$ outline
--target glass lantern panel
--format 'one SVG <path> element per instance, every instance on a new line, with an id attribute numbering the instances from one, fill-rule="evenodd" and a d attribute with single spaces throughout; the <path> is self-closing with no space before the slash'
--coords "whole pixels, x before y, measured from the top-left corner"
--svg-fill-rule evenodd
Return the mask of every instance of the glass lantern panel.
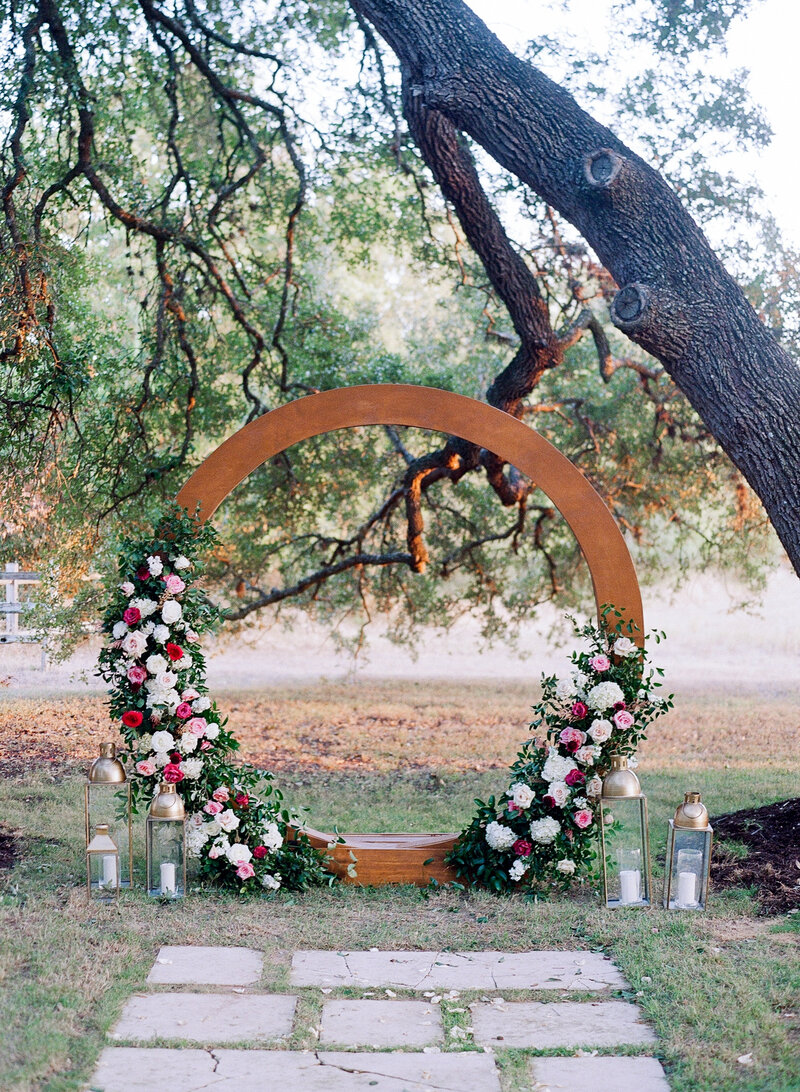
<path id="1" fill-rule="evenodd" d="M 91 898 L 101 901 L 110 901 L 117 897 L 118 887 L 119 857 L 118 853 L 93 853 L 88 854 L 90 889 Z"/>
<path id="2" fill-rule="evenodd" d="M 148 895 L 153 897 L 174 898 L 184 897 L 184 823 L 171 820 L 163 820 L 148 818 L 147 823 L 149 873 L 148 878 Z"/>
<path id="3" fill-rule="evenodd" d="M 668 864 L 670 868 L 669 897 L 669 909 L 706 909 L 709 857 L 711 841 L 711 832 L 700 829 L 693 829 L 674 827 L 671 820 L 671 854 Z"/>
<path id="4" fill-rule="evenodd" d="M 605 858 L 606 890 L 606 902 L 608 906 L 639 905 L 649 905 L 650 899 L 646 836 L 645 808 L 644 799 L 620 797 L 603 799 L 603 835 Z"/>
<path id="5" fill-rule="evenodd" d="M 110 835 L 118 847 L 120 858 L 120 886 L 124 888 L 130 887 L 131 878 L 130 835 L 129 819 L 130 813 L 130 793 L 129 784 L 91 782 L 86 785 L 87 791 L 87 833 L 95 830 L 100 823 L 108 826 Z"/>

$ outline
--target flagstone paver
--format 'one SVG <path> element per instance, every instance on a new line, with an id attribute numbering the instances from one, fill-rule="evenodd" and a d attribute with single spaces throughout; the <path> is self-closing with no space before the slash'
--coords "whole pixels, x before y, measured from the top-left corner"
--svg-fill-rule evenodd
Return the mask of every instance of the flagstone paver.
<path id="1" fill-rule="evenodd" d="M 147 982 L 151 984 L 193 984 L 243 986 L 256 984 L 260 981 L 263 963 L 263 953 L 245 948 L 234 947 L 183 946 L 166 946 L 161 948 L 153 968 L 148 976 Z"/>
<path id="2" fill-rule="evenodd" d="M 212 1089 L 216 1092 L 258 1092 L 278 1087 L 284 1092 L 374 1092 L 433 1092 L 500 1092 L 500 1082 L 492 1056 L 470 1052 L 427 1055 L 419 1053 L 381 1053 L 307 1052 L 220 1049 L 212 1051 L 178 1050 L 163 1048 L 112 1048 L 104 1049 L 90 1086 L 100 1092 L 150 1092 L 155 1087 L 168 1086 L 171 1092 L 198 1092 L 202 1089 Z"/>
<path id="3" fill-rule="evenodd" d="M 297 998 L 290 995 L 244 995 L 169 992 L 134 996 L 126 1003 L 119 1021 L 112 1032 L 112 1038 L 142 1041 L 155 1038 L 184 1040 L 213 1044 L 254 1040 L 263 1042 L 288 1036 L 291 1032 Z"/>
<path id="4" fill-rule="evenodd" d="M 666 1077 L 658 1060 L 650 1057 L 622 1057 L 599 1056 L 571 1058 L 551 1057 L 534 1058 L 531 1063 L 535 1092 L 586 1092 L 587 1088 L 609 1089 L 615 1092 L 670 1092 Z"/>
<path id="5" fill-rule="evenodd" d="M 293 986 L 317 986 L 397 987 L 417 990 L 434 989 L 528 989 L 595 990 L 611 987 L 622 988 L 628 983 L 610 960 L 598 953 L 575 951 L 531 951 L 519 953 L 485 952 L 441 952 L 341 951 L 307 950 L 294 953 L 290 981 Z"/>
<path id="6" fill-rule="evenodd" d="M 656 1037 L 652 1029 L 642 1022 L 639 1006 L 622 1001 L 550 1003 L 540 1002 L 507 1002 L 503 1005 L 475 1002 L 470 1007 L 475 1042 L 483 1045 L 545 1049 L 555 1047 L 604 1047 L 656 1043 Z"/>
<path id="7" fill-rule="evenodd" d="M 423 1046 L 443 1043 L 443 1029 L 440 1009 L 426 1002 L 399 1000 L 333 1000 L 324 1005 L 319 1042 L 348 1046 L 367 1045 L 376 1047 Z"/>

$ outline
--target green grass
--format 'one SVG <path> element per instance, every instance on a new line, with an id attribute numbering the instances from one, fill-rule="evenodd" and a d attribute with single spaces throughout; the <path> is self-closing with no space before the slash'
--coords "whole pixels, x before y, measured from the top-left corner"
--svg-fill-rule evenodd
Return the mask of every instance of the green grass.
<path id="1" fill-rule="evenodd" d="M 108 1033 L 129 994 L 141 988 L 161 943 L 250 945 L 266 952 L 262 988 L 287 990 L 290 952 L 304 947 L 500 949 L 512 951 L 535 947 L 584 947 L 612 954 L 632 986 L 625 995 L 636 1000 L 661 1039 L 657 1050 L 676 1092 L 799 1092 L 800 1080 L 797 1015 L 800 975 L 797 916 L 768 920 L 758 918 L 755 900 L 744 890 L 714 894 L 707 914 L 668 914 L 659 908 L 610 912 L 586 889 L 567 899 L 538 903 L 444 890 L 334 888 L 271 899 L 241 898 L 210 891 L 168 907 L 150 903 L 139 890 L 127 894 L 116 908 L 88 904 L 82 889 L 82 788 L 77 776 L 57 783 L 40 773 L 0 784 L 0 816 L 22 835 L 23 858 L 3 879 L 0 907 L 0 1016 L 5 1034 L 0 1060 L 0 1089 L 80 1089 L 89 1077 Z M 333 774 L 285 776 L 282 781 L 293 801 L 313 803 L 309 820 L 319 827 L 338 825 L 341 830 L 457 830 L 469 817 L 473 797 L 503 790 L 502 775 L 453 773 L 441 769 L 388 774 Z M 668 819 L 685 789 L 700 787 L 713 813 L 766 803 L 796 794 L 796 773 L 705 767 L 692 785 L 683 770 L 639 770 L 649 798 L 657 896 Z M 317 990 L 300 990 L 299 1016 L 290 1048 L 313 1048 L 321 1001 Z M 529 1088 L 528 1051 L 498 1051 L 504 1092 Z M 459 1001 L 445 1006 L 445 1025 L 468 1026 L 468 1015 L 450 1012 L 475 998 L 464 990 Z M 738 1065 L 737 1057 L 753 1053 L 753 1067 Z M 454 1049 L 471 1049 L 470 1039 L 447 1044 Z M 335 991 L 331 996 L 361 996 L 361 992 Z"/>

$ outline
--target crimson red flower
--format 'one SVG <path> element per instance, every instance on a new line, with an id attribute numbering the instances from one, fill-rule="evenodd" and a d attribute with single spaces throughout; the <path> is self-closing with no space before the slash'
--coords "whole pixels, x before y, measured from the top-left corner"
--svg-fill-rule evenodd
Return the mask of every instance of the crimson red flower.
<path id="1" fill-rule="evenodd" d="M 519 839 L 513 844 L 512 849 L 517 856 L 525 857 L 530 855 L 533 850 L 533 845 L 531 841 L 524 839 Z"/>
<path id="2" fill-rule="evenodd" d="M 136 575 L 140 581 L 145 581 L 149 579 L 151 574 L 147 565 L 141 567 L 137 570 Z"/>
<path id="3" fill-rule="evenodd" d="M 235 797 L 235 802 L 238 806 L 246 808 L 249 804 L 249 796 L 244 793 L 238 793 Z"/>
<path id="4" fill-rule="evenodd" d="M 173 763 L 179 764 L 181 760 L 182 756 L 181 756 L 180 752 L 176 751 L 170 755 L 170 761 Z"/>
<path id="5" fill-rule="evenodd" d="M 579 740 L 572 740 L 565 745 L 568 752 L 572 754 L 576 752 L 580 748 L 581 744 Z"/>
<path id="6" fill-rule="evenodd" d="M 143 716 L 141 712 L 134 710 L 127 710 L 122 716 L 122 721 L 125 726 L 131 728 L 137 728 L 142 724 Z"/>
<path id="7" fill-rule="evenodd" d="M 613 707 L 613 711 L 615 712 L 626 709 L 626 703 L 625 700 L 614 703 Z"/>
<path id="8" fill-rule="evenodd" d="M 141 619 L 141 613 L 139 609 L 135 607 L 128 607 L 123 613 L 123 620 L 128 625 L 136 625 Z"/>
<path id="9" fill-rule="evenodd" d="M 585 783 L 585 774 L 578 769 L 574 769 L 569 771 L 565 778 L 565 783 L 569 786 L 573 786 Z"/>
<path id="10" fill-rule="evenodd" d="M 553 809 L 556 805 L 555 798 L 548 794 L 543 797 L 543 803 L 549 808 Z"/>
<path id="11" fill-rule="evenodd" d="M 186 702 L 182 702 L 177 707 L 175 713 L 176 716 L 181 719 L 188 719 L 194 714 L 191 705 Z"/>
<path id="12" fill-rule="evenodd" d="M 170 763 L 165 766 L 163 772 L 162 777 L 165 782 L 174 784 L 183 780 L 185 775 L 178 765 Z"/>
<path id="13" fill-rule="evenodd" d="M 582 702 L 578 701 L 573 704 L 571 712 L 573 717 L 577 719 L 581 719 L 587 716 L 588 712 L 588 707 Z"/>
<path id="14" fill-rule="evenodd" d="M 253 851 L 253 857 L 256 859 L 261 859 L 265 858 L 268 854 L 268 850 L 266 846 L 260 845 L 255 847 Z"/>
<path id="15" fill-rule="evenodd" d="M 176 661 L 182 658 L 184 653 L 181 647 L 173 643 L 167 643 L 166 648 L 167 655 L 171 661 Z"/>

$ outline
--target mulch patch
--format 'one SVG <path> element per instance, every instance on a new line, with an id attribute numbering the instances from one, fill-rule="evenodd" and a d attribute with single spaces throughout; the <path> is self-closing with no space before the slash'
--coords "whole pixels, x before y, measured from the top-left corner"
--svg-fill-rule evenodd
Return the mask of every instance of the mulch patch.
<path id="1" fill-rule="evenodd" d="M 800 908 L 800 797 L 753 809 L 745 809 L 711 819 L 715 841 L 711 872 L 712 883 L 718 887 L 755 887 L 762 914 L 773 915 Z M 747 855 L 742 857 L 725 848 L 726 839 L 747 845 Z"/>
<path id="2" fill-rule="evenodd" d="M 0 826 L 0 869 L 10 869 L 17 859 L 18 855 L 16 851 L 17 839 L 14 832 L 5 826 Z"/>

